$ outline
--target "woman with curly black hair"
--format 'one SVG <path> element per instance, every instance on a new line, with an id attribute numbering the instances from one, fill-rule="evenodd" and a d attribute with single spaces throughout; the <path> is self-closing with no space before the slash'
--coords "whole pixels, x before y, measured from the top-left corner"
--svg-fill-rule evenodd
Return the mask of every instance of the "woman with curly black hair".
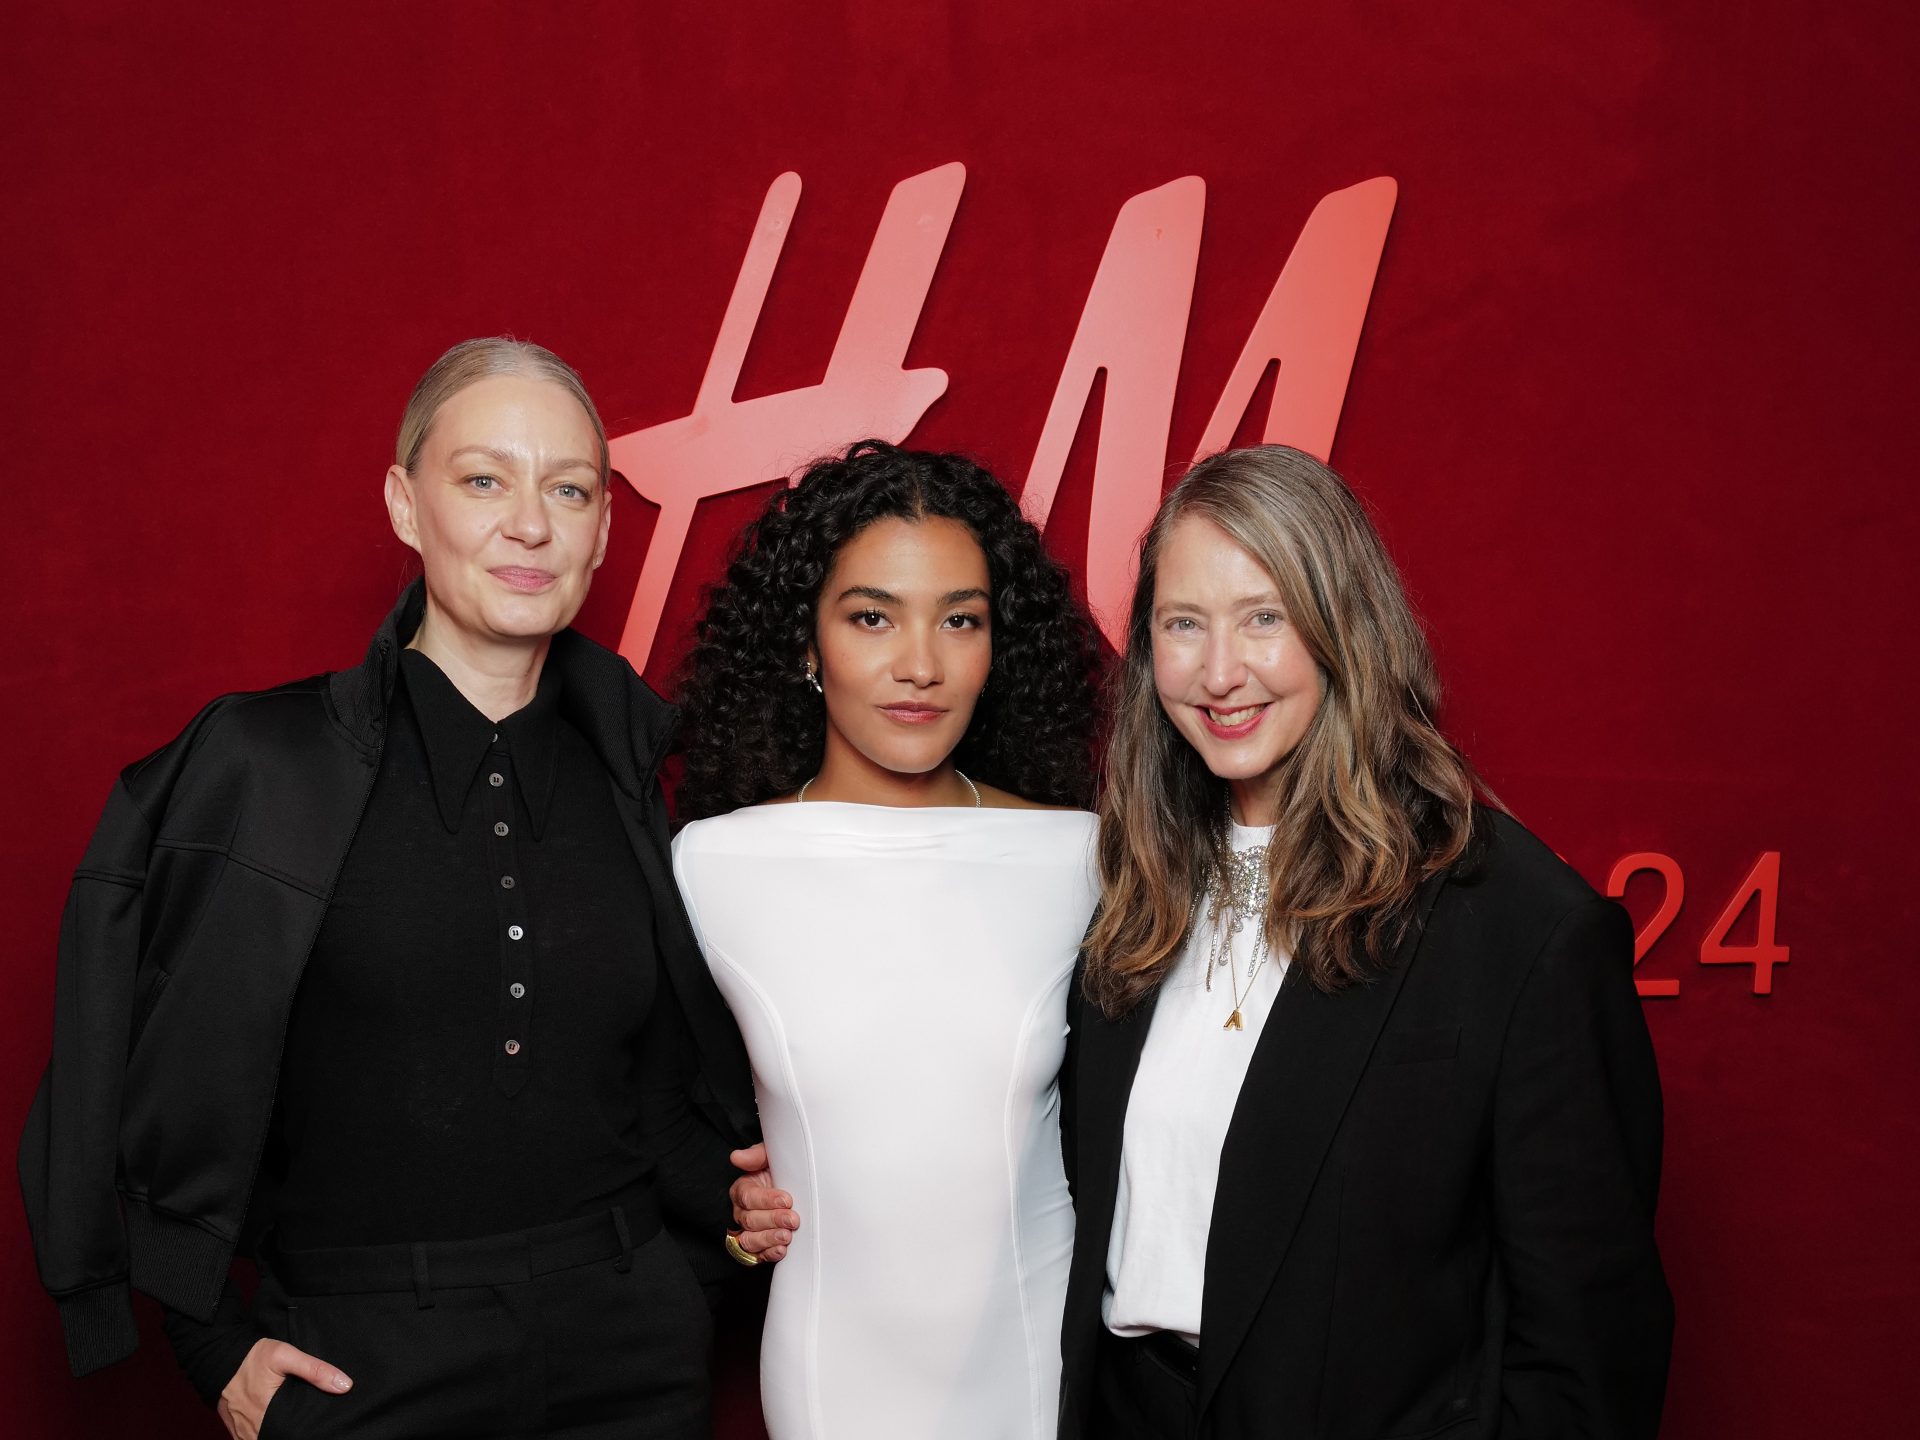
<path id="1" fill-rule="evenodd" d="M 998 480 L 968 460 L 867 441 L 814 466 L 748 529 L 724 582 L 712 592 L 683 688 L 685 777 L 674 868 L 711 970 L 748 1043 L 773 1173 L 784 1188 L 747 1214 L 743 1264 L 790 1255 L 774 1280 L 762 1350 L 762 1395 L 772 1439 L 955 1434 L 1052 1437 L 1058 1416 L 1059 1332 L 1073 1224 L 1056 1119 L 1067 985 L 1096 894 L 1089 799 L 1096 649 L 1060 568 Z M 905 1239 L 897 1202 L 900 1174 L 937 1175 L 937 1234 Z"/>

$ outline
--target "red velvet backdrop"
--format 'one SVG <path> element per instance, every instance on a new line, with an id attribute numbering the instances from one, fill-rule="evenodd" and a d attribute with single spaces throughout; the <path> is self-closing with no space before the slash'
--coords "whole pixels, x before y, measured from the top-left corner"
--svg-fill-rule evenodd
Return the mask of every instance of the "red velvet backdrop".
<path id="1" fill-rule="evenodd" d="M 1599 885 L 1628 852 L 1663 852 L 1683 872 L 1686 902 L 1639 972 L 1681 984 L 1648 1006 L 1666 1085 L 1669 1139 L 1660 1228 L 1680 1313 L 1666 1434 L 1683 1437 L 1895 1434 L 1920 1406 L 1916 1241 L 1911 849 L 1915 507 L 1909 495 L 1918 224 L 1904 165 L 1917 137 L 1909 7 L 1811 2 L 1026 6 L 1010 0 L 696 7 L 628 3 L 155 7 L 76 3 L 8 6 L 1 101 L 9 358 L 4 429 L 15 517 L 7 705 L 17 727 L 0 848 L 8 936 L 0 1124 L 9 1151 L 47 1048 L 55 933 L 66 880 L 117 766 L 168 738 L 208 696 L 352 662 L 408 568 L 377 499 L 402 398 L 419 371 L 453 339 L 503 331 L 542 340 L 581 368 L 616 433 L 686 414 L 764 190 L 790 168 L 807 190 L 740 384 L 743 397 L 816 382 L 887 192 L 904 176 L 960 159 L 969 180 L 908 361 L 952 376 L 914 440 L 976 451 L 1019 486 L 1115 213 L 1129 196 L 1189 173 L 1208 184 L 1207 221 L 1170 456 L 1190 453 L 1239 346 L 1315 200 L 1373 175 L 1395 176 L 1401 190 L 1333 459 L 1372 504 L 1429 622 L 1451 690 L 1445 720 L 1505 800 Z M 136 1362 L 71 1382 L 11 1184 L 0 1188 L 0 1405 L 13 1435 L 215 1434 L 154 1342 Z M 1703 968 L 1699 946 L 1758 855 L 1779 852 L 1778 938 L 1792 954 L 1761 997 L 1747 967 Z M 651 672 L 660 682 L 727 535 L 760 497 L 750 492 L 702 506 Z M 617 639 L 653 513 L 626 489 L 586 630 Z M 1055 513 L 1084 534 L 1092 425 L 1085 425 Z M 722 1431 L 757 1434 L 739 1324 Z M 1646 920 L 1661 887 L 1642 876 L 1627 897 Z"/>

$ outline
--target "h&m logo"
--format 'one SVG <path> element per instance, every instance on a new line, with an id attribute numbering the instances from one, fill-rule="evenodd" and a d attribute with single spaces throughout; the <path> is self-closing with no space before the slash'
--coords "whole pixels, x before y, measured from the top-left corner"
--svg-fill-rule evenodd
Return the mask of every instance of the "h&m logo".
<path id="1" fill-rule="evenodd" d="M 957 161 L 902 180 L 890 195 L 820 384 L 736 401 L 733 392 L 802 188 L 798 175 L 783 173 L 768 190 L 690 415 L 613 438 L 612 461 L 641 495 L 661 507 L 618 648 L 639 669 L 646 663 L 696 506 L 701 499 L 780 478 L 796 463 L 869 435 L 902 442 L 949 383 L 941 369 L 904 369 L 904 360 L 964 187 L 966 170 Z M 1089 604 L 1110 641 L 1119 641 L 1140 536 L 1158 503 L 1204 220 L 1205 183 L 1192 175 L 1135 196 L 1123 205 L 1112 228 L 1029 468 L 1021 505 L 1044 528 L 1096 375 L 1106 371 L 1085 576 Z M 1329 456 L 1397 192 L 1396 182 L 1383 176 L 1328 195 L 1315 206 L 1228 377 L 1197 450 L 1203 455 L 1228 445 L 1268 367 L 1278 365 L 1273 401 L 1261 437 Z"/>

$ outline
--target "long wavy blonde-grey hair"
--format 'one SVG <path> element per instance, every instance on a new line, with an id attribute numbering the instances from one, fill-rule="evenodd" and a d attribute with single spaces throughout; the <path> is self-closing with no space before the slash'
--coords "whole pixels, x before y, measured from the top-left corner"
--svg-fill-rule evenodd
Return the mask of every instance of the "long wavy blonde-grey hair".
<path id="1" fill-rule="evenodd" d="M 1224 841 L 1227 789 L 1179 734 L 1159 702 L 1154 679 L 1152 622 L 1159 558 L 1175 526 L 1190 517 L 1213 523 L 1271 575 L 1287 615 L 1319 667 L 1323 695 L 1306 733 L 1281 765 L 1276 833 L 1268 848 L 1270 899 L 1266 920 L 1269 943 L 1328 991 L 1359 981 L 1383 962 L 1407 925 L 1418 885 L 1462 857 L 1469 841 L 1476 784 L 1472 770 L 1434 725 L 1439 688 L 1431 654 L 1396 571 L 1365 511 L 1338 474 L 1302 451 L 1271 445 L 1223 452 L 1198 463 L 1165 498 L 1145 538 L 1116 694 L 1100 812 L 1102 908 L 1086 942 L 1085 991 L 1110 1017 L 1124 1013 L 1156 987 L 1182 951 L 1194 910 Z"/>

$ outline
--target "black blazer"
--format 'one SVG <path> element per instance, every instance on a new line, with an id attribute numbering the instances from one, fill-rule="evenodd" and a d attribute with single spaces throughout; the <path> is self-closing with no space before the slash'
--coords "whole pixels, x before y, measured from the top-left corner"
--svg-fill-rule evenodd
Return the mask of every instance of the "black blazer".
<path id="1" fill-rule="evenodd" d="M 378 769 L 398 653 L 424 614 L 424 587 L 416 581 L 376 633 L 361 666 L 272 690 L 215 700 L 173 742 L 123 771 L 71 885 L 59 945 L 52 1059 L 35 1098 L 18 1154 L 23 1194 L 42 1281 L 59 1303 L 72 1367 L 79 1375 L 130 1354 L 139 1340 L 128 1292 L 136 1288 L 203 1322 L 214 1312 L 245 1225 L 272 1107 L 287 1013 Z M 758 1136 L 746 1051 L 698 949 L 672 877 L 664 806 L 656 774 L 675 714 L 620 657 L 567 630 L 554 638 L 547 661 L 565 676 L 563 707 L 606 765 L 620 817 L 649 887 L 663 980 L 684 1021 L 676 1079 L 639 1097 L 658 1192 L 669 1219 L 715 1232 L 727 1222 L 728 1150 Z M 711 1277 L 731 1267 L 711 1241 L 692 1257 Z"/>
<path id="2" fill-rule="evenodd" d="M 1224 1142 L 1205 1265 L 1197 1434 L 1206 1437 L 1636 1437 L 1656 1434 L 1671 1343 L 1672 1306 L 1652 1233 L 1661 1149 L 1661 1100 L 1653 1053 L 1632 981 L 1629 920 L 1510 817 L 1485 812 L 1469 860 L 1422 888 L 1414 926 L 1378 979 L 1327 995 L 1290 971 L 1256 1048 Z M 1063 1141 L 1076 1199 L 1077 1231 L 1064 1319 L 1063 1436 L 1099 1440 L 1086 1429 L 1127 1103 L 1153 1003 L 1110 1022 L 1075 989 L 1063 1098 Z"/>

